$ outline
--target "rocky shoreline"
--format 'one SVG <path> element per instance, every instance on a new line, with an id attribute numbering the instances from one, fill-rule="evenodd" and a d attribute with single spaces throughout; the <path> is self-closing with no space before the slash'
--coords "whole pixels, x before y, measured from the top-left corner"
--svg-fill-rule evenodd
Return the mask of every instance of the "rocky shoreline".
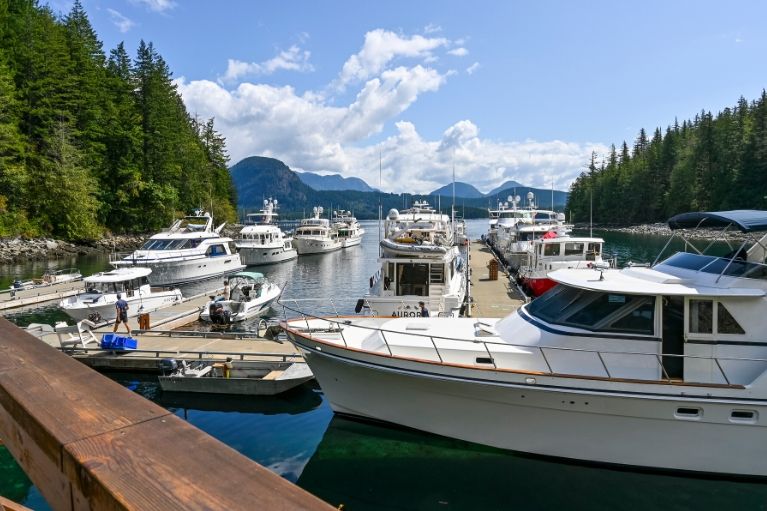
<path id="1" fill-rule="evenodd" d="M 91 240 L 74 243 L 52 238 L 26 238 L 22 237 L 0 238 L 0 265 L 12 264 L 24 261 L 40 261 L 59 258 L 81 256 L 100 253 L 105 254 L 112 252 L 131 252 L 139 247 L 150 237 L 156 233 L 121 235 L 109 235 L 97 240 Z M 237 224 L 227 224 L 221 232 L 222 236 L 235 237 L 243 225 Z"/>
<path id="2" fill-rule="evenodd" d="M 95 240 L 83 242 L 77 244 L 51 238 L 30 238 L 17 237 L 0 239 L 0 264 L 11 264 L 25 261 L 42 260 L 102 253 L 132 251 L 141 245 L 148 236 L 139 235 L 114 235 Z"/>
<path id="3" fill-rule="evenodd" d="M 593 229 L 602 231 L 619 232 L 640 235 L 653 235 L 670 237 L 673 232 L 666 223 L 655 223 L 653 224 L 644 224 L 629 226 L 603 225 L 593 225 Z M 750 237 L 746 234 L 739 231 L 730 231 L 724 234 L 721 229 L 684 229 L 680 231 L 685 233 L 687 238 L 713 240 L 717 239 L 738 240 L 744 240 Z M 576 224 L 574 229 L 585 230 L 589 229 L 589 224 Z"/>

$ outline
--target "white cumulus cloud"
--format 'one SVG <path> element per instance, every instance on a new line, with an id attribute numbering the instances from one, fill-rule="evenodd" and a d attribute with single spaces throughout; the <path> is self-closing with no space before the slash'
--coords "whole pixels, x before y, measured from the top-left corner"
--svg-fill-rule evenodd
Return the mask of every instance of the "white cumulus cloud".
<path id="1" fill-rule="evenodd" d="M 121 33 L 125 33 L 129 31 L 135 24 L 132 20 L 128 18 L 118 11 L 117 11 L 108 7 L 107 11 L 109 14 L 112 22 L 118 29 Z"/>
<path id="2" fill-rule="evenodd" d="M 473 64 L 466 69 L 467 74 L 471 75 L 475 72 L 480 68 L 480 66 L 479 62 L 474 62 Z"/>
<path id="3" fill-rule="evenodd" d="M 413 122 L 402 117 L 423 93 L 437 93 L 455 72 L 440 72 L 424 60 L 441 47 L 445 52 L 451 46 L 447 40 L 403 36 L 377 29 L 366 35 L 363 50 L 348 59 L 339 75 L 349 87 L 355 84 L 357 94 L 338 105 L 338 98 L 329 99 L 320 91 L 297 92 L 293 87 L 244 82 L 230 87 L 223 81 L 178 79 L 176 83 L 189 111 L 204 117 L 214 117 L 217 129 L 226 137 L 233 164 L 246 156 L 259 155 L 278 158 L 295 170 L 338 173 L 361 178 L 378 187 L 379 155 L 382 160 L 383 190 L 395 192 L 427 193 L 450 182 L 454 165 L 457 180 L 471 183 L 486 192 L 510 178 L 529 185 L 549 187 L 553 179 L 557 188 L 564 189 L 581 171 L 593 151 L 605 155 L 607 148 L 598 144 L 531 140 L 506 142 L 481 138 L 480 127 L 469 119 L 457 120 L 438 137 L 424 138 Z M 230 61 L 227 77 L 233 78 L 270 68 L 264 63 L 253 65 Z M 372 136 L 380 135 L 387 126 L 394 127 L 394 133 L 375 143 L 370 142 Z M 418 56 L 418 61 L 407 67 L 397 56 Z"/>
<path id="4" fill-rule="evenodd" d="M 257 75 L 270 75 L 279 70 L 286 70 L 302 72 L 310 72 L 315 70 L 309 60 L 311 55 L 310 51 L 304 50 L 293 44 L 289 49 L 281 51 L 274 57 L 263 62 L 259 63 L 255 63 L 245 62 L 234 59 L 229 59 L 227 69 L 222 79 L 225 81 L 234 81 L 244 76 Z"/>
<path id="5" fill-rule="evenodd" d="M 464 47 L 460 47 L 452 50 L 448 51 L 448 54 L 461 57 L 468 55 L 468 50 Z"/>
<path id="6" fill-rule="evenodd" d="M 175 8 L 176 4 L 173 0 L 131 0 L 132 3 L 137 4 L 143 5 L 153 12 L 164 12 Z"/>
<path id="7" fill-rule="evenodd" d="M 365 80 L 379 73 L 394 59 L 398 57 L 433 59 L 433 51 L 450 43 L 446 38 L 429 38 L 419 35 L 409 36 L 402 36 L 393 32 L 380 29 L 367 32 L 362 49 L 356 54 L 351 56 L 344 64 L 341 72 L 337 81 L 337 87 L 342 88 L 351 83 Z"/>

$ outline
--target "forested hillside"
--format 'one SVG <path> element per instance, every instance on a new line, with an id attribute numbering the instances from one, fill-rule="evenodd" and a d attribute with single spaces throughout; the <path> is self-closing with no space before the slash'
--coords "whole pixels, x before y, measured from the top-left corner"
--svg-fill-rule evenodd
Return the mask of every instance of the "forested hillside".
<path id="1" fill-rule="evenodd" d="M 714 116 L 709 112 L 702 112 L 693 120 L 667 127 L 664 134 L 659 127 L 650 139 L 643 128 L 631 149 L 625 142 L 618 151 L 614 145 L 606 161 L 598 162 L 594 155 L 586 172 L 582 173 L 571 188 L 568 208 L 575 222 L 588 221 L 591 200 L 593 196 L 593 218 L 596 223 L 639 223 L 663 221 L 677 213 L 689 211 L 740 209 L 767 209 L 767 93 L 763 92 L 760 98 L 750 104 L 742 97 L 734 108 L 728 108 Z"/>
<path id="2" fill-rule="evenodd" d="M 228 159 L 224 139 L 214 129 L 213 120 L 201 120 L 190 117 L 174 84 L 168 65 L 151 43 L 141 42 L 133 59 L 121 44 L 107 55 L 78 0 L 68 14 L 60 18 L 33 0 L 0 0 L 0 237 L 19 234 L 31 236 L 52 235 L 72 240 L 97 238 L 107 230 L 115 232 L 152 231 L 169 224 L 177 213 L 212 204 L 215 218 L 234 221 L 236 197 L 227 168 Z"/>

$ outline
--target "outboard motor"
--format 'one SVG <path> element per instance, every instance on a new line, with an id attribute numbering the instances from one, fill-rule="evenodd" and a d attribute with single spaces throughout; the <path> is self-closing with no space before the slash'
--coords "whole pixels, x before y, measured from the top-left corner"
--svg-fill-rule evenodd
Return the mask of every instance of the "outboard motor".
<path id="1" fill-rule="evenodd" d="M 174 373 L 178 368 L 178 364 L 176 360 L 172 358 L 165 358 L 160 360 L 159 365 L 161 371 L 164 376 L 168 373 Z"/>

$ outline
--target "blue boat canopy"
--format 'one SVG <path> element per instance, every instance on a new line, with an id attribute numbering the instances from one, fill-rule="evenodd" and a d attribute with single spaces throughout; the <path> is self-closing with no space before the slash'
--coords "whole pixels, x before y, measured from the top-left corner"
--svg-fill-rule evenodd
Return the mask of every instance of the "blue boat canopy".
<path id="1" fill-rule="evenodd" d="M 742 232 L 763 231 L 767 231 L 767 211 L 755 210 L 731 210 L 733 211 L 710 212 L 693 212 L 678 214 L 668 220 L 668 224 L 671 229 L 696 228 L 696 227 L 707 228 L 723 228 L 729 225 L 736 227 Z"/>

